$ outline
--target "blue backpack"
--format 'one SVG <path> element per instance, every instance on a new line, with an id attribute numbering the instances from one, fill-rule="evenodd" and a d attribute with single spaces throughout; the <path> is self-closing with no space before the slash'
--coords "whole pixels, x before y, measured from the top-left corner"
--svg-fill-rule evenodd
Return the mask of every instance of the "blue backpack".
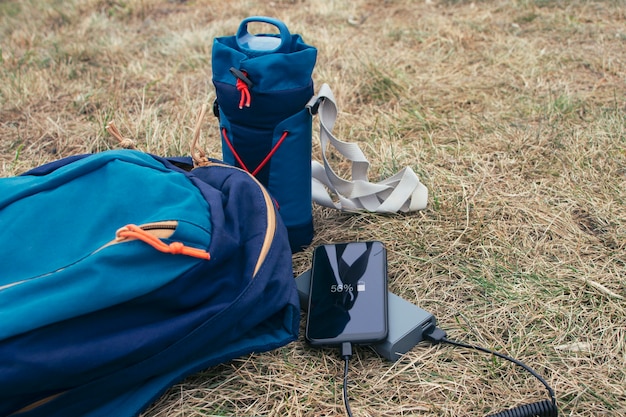
<path id="1" fill-rule="evenodd" d="M 287 232 L 265 188 L 246 172 L 217 162 L 193 169 L 190 158 L 166 159 L 136 151 L 126 150 L 70 157 L 40 167 L 20 176 L 0 179 L 0 335 L 0 416 L 30 417 L 37 416 L 136 416 L 173 384 L 189 374 L 245 354 L 270 350 L 285 345 L 298 337 L 300 315 Z"/>

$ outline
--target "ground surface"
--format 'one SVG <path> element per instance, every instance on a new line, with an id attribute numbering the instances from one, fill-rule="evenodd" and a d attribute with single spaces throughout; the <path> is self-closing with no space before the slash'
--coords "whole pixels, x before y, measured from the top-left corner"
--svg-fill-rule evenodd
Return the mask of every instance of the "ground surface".
<path id="1" fill-rule="evenodd" d="M 555 389 L 561 413 L 566 416 L 625 416 L 626 412 L 626 12 L 623 1 L 543 0 L 491 1 L 255 1 L 91 0 L 79 1 L 0 1 L 0 176 L 9 176 L 66 155 L 103 150 L 118 146 L 103 129 L 111 119 L 144 150 L 165 155 L 186 155 L 198 111 L 216 97 L 211 82 L 211 48 L 214 37 L 234 34 L 241 19 L 251 15 L 274 15 L 319 50 L 314 82 L 331 84 L 341 110 L 335 131 L 338 136 L 359 144 L 371 161 L 370 179 L 379 180 L 408 165 L 414 169 L 430 192 L 428 209 L 408 215 L 349 214 L 314 206 L 315 244 L 353 240 L 382 240 L 388 247 L 390 289 L 435 314 L 451 338 L 495 349 L 529 363 Z M 350 401 L 355 416 L 479 416 L 546 397 L 544 389 L 534 378 L 506 362 L 463 349 L 422 344 L 395 363 L 386 362 L 367 349 L 357 349 L 350 367 Z M 301 339 L 276 351 L 243 357 L 192 376 L 168 391 L 147 410 L 144 416 L 283 416 L 342 415 L 342 363 L 335 351 L 309 348 Z M 216 120 L 208 117 L 201 140 L 209 156 L 221 156 Z M 311 248 L 294 256 L 295 274 L 309 268 Z M 336 170 L 345 173 L 347 166 L 336 156 Z M 319 160 L 320 150 L 315 139 L 314 158 Z"/>

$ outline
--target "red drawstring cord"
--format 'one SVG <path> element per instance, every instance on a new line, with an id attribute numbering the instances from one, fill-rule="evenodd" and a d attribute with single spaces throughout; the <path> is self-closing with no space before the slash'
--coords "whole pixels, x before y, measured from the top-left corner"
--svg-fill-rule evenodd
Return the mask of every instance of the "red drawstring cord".
<path id="1" fill-rule="evenodd" d="M 162 252 L 176 255 L 180 254 L 207 260 L 210 260 L 210 254 L 204 250 L 186 246 L 181 242 L 173 242 L 168 245 L 155 236 L 135 225 L 130 224 L 123 227 L 116 232 L 116 238 L 120 240 L 132 238 L 140 240 L 158 250 Z"/>
<path id="2" fill-rule="evenodd" d="M 225 141 L 232 154 L 233 154 L 236 160 L 240 167 L 244 169 L 245 171 L 250 172 L 250 171 L 245 164 L 236 151 L 233 145 L 229 139 L 227 135 L 227 133 L 226 128 L 222 128 L 222 134 Z"/>
<path id="3" fill-rule="evenodd" d="M 268 163 L 271 158 L 276 152 L 287 136 L 289 132 L 285 131 L 284 131 L 282 135 L 278 141 L 271 150 L 266 156 L 263 160 L 258 166 L 252 173 L 253 176 L 256 176 L 264 166 Z"/>
<path id="4" fill-rule="evenodd" d="M 237 90 L 240 91 L 241 95 L 239 105 L 239 109 L 241 109 L 245 106 L 246 107 L 250 107 L 251 103 L 251 96 L 248 85 L 240 78 L 237 78 L 236 85 Z M 247 77 L 248 74 L 244 71 L 241 72 Z"/>
<path id="5" fill-rule="evenodd" d="M 270 160 L 284 141 L 288 135 L 288 131 L 284 131 L 280 138 L 270 151 L 255 169 L 251 172 L 245 164 L 235 149 L 232 143 L 228 137 L 226 128 L 222 128 L 222 134 L 226 143 L 228 147 L 232 153 L 237 163 L 246 171 L 250 173 L 254 176 L 256 176 Z"/>

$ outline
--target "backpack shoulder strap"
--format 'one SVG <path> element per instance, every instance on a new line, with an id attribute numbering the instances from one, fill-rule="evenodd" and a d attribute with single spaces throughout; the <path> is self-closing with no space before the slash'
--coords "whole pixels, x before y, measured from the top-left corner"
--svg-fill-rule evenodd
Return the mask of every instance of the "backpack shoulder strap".
<path id="1" fill-rule="evenodd" d="M 328 84 L 323 84 L 316 99 L 319 104 L 318 112 L 320 123 L 320 137 L 322 152 L 323 165 L 316 161 L 312 161 L 312 193 L 313 201 L 323 206 L 349 211 L 365 211 L 383 213 L 408 212 L 424 209 L 427 205 L 428 191 L 411 168 L 407 166 L 396 174 L 384 180 L 375 183 L 369 182 L 368 177 L 369 162 L 357 144 L 339 140 L 332 133 L 338 112 L 336 103 L 332 92 Z M 351 162 L 351 179 L 344 179 L 337 175 L 328 162 L 327 151 L 330 146 L 334 147 L 342 156 Z M 332 198 L 330 192 L 336 196 L 336 202 Z"/>

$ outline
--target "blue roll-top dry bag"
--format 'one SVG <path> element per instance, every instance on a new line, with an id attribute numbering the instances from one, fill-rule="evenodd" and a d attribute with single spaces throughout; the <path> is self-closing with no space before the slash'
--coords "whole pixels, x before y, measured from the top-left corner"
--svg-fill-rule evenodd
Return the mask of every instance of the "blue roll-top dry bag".
<path id="1" fill-rule="evenodd" d="M 213 43 L 212 60 L 213 80 L 217 95 L 215 113 L 219 117 L 223 156 L 224 161 L 249 171 L 264 184 L 277 203 L 280 215 L 287 228 L 292 251 L 298 251 L 311 242 L 313 234 L 311 191 L 311 162 L 312 116 L 306 106 L 314 94 L 312 72 L 316 62 L 317 50 L 304 42 L 300 35 L 291 34 L 283 22 L 272 18 L 256 16 L 242 20 L 236 35 L 216 38 Z M 248 30 L 249 23 L 271 25 L 278 34 L 251 34 Z"/>

